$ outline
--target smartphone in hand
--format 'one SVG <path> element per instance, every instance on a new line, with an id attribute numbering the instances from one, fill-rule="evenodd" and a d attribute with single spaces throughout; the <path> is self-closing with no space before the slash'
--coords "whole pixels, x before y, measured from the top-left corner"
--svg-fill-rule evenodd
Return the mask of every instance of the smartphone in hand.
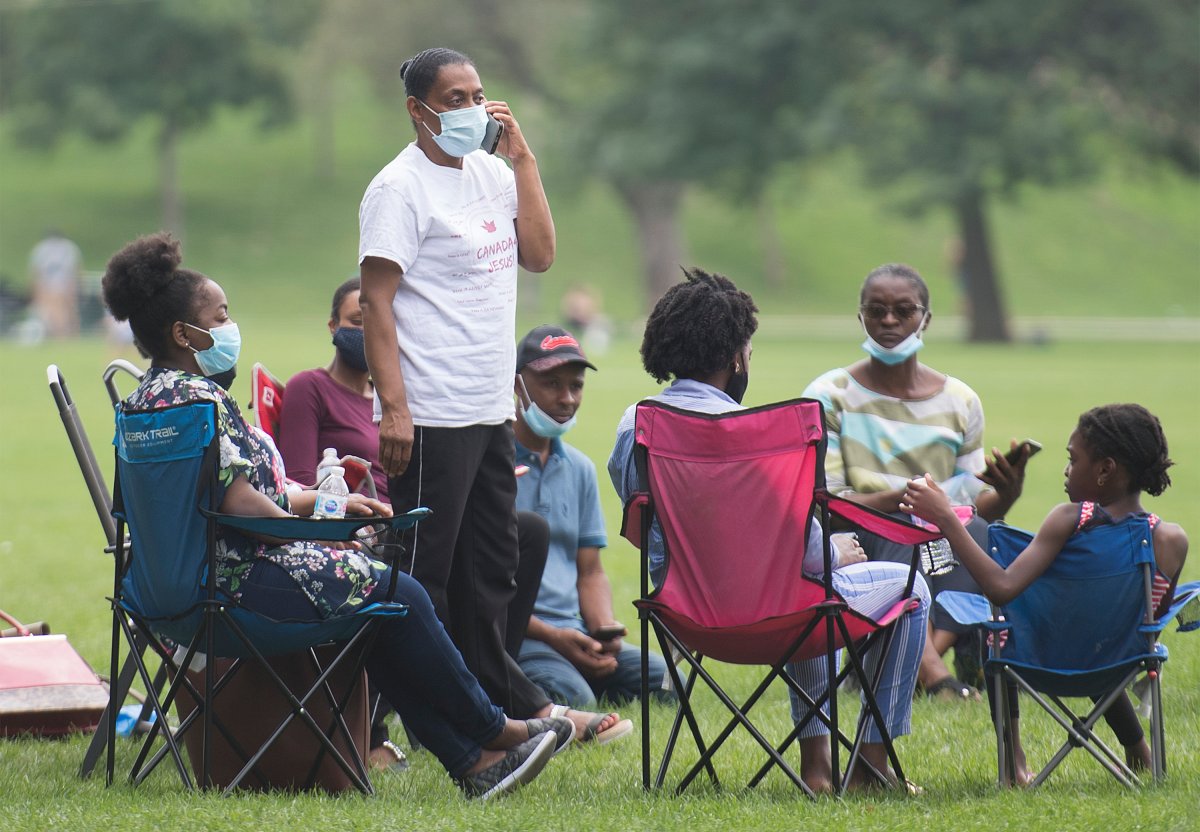
<path id="1" fill-rule="evenodd" d="M 627 633 L 627 628 L 623 625 L 618 623 L 607 625 L 603 625 L 589 632 L 589 635 L 594 639 L 601 642 L 606 642 L 617 638 L 624 637 Z"/>
<path id="2" fill-rule="evenodd" d="M 489 114 L 487 118 L 487 123 L 484 136 L 480 146 L 480 148 L 489 154 L 494 154 L 497 148 L 504 131 L 503 124 Z"/>
<path id="3" fill-rule="evenodd" d="M 1015 465 L 1020 460 L 1023 448 L 1027 446 L 1029 448 L 1028 457 L 1032 458 L 1036 454 L 1042 449 L 1042 445 L 1038 442 L 1032 439 L 1026 438 L 1004 455 L 1005 460 L 1011 465 Z"/>

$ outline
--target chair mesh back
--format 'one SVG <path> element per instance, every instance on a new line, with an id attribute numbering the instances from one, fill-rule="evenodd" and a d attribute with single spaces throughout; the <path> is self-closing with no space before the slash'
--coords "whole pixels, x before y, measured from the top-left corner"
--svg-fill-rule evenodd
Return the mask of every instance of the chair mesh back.
<path id="1" fill-rule="evenodd" d="M 667 574 L 655 599 L 706 627 L 734 627 L 803 609 L 802 598 L 821 599 L 821 586 L 803 578 L 802 567 L 821 453 L 823 432 L 821 408 L 818 402 L 801 400 L 712 416 L 682 411 L 652 401 L 638 404 L 635 441 L 648 449 L 648 478 L 668 555 Z"/>
<path id="2" fill-rule="evenodd" d="M 1034 666 L 1066 671 L 1085 671 L 1111 666 L 1147 652 L 1146 637 L 1138 632 L 1145 610 L 1144 569 L 1154 567 L 1152 533 L 1145 518 L 1132 517 L 1116 524 L 1099 526 L 1073 535 L 1044 574 L 1003 608 L 1013 629 L 1001 656 Z M 989 528 L 989 547 L 993 558 L 1006 568 L 1029 544 L 1033 536 L 1023 530 L 997 524 Z"/>
<path id="3" fill-rule="evenodd" d="M 207 401 L 149 411 L 127 412 L 118 407 L 116 434 L 119 498 L 117 513 L 128 523 L 133 555 L 122 585 L 125 605 L 147 619 L 168 619 L 193 609 L 203 598 L 206 562 L 206 521 L 197 509 L 201 495 L 201 470 L 215 434 L 215 405 Z M 190 619 L 170 628 L 189 635 L 196 623 Z"/>

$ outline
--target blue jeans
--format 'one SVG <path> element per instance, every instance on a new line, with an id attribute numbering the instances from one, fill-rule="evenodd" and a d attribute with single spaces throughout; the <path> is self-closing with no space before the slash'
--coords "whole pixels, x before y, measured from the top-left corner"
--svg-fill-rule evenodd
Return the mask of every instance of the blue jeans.
<path id="1" fill-rule="evenodd" d="M 505 714 L 492 702 L 466 666 L 439 619 L 424 588 L 407 574 L 398 573 L 394 601 L 408 605 L 408 614 L 402 618 L 385 616 L 366 662 L 367 675 L 423 747 L 430 749 L 453 778 L 462 776 L 480 757 L 482 745 L 494 739 L 505 726 Z M 241 586 L 243 607 L 279 619 L 320 620 L 317 611 L 287 572 L 268 560 L 258 560 Z M 388 580 L 385 576 L 369 601 L 385 601 Z"/>
<path id="2" fill-rule="evenodd" d="M 519 652 L 519 664 L 527 677 L 542 688 L 552 701 L 569 705 L 574 708 L 588 710 L 594 709 L 598 699 L 604 698 L 618 704 L 638 699 L 641 689 L 641 649 L 624 642 L 617 656 L 617 669 L 609 676 L 596 680 L 587 680 L 571 662 L 546 643 L 528 638 L 522 642 Z M 674 693 L 662 690 L 666 669 L 664 659 L 652 652 L 649 656 L 649 688 L 653 696 L 660 699 L 675 699 Z"/>

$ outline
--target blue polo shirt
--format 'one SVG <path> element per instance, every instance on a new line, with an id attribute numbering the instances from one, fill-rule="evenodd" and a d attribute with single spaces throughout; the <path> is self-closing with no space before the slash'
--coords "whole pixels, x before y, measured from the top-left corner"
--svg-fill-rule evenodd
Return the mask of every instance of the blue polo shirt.
<path id="1" fill-rule="evenodd" d="M 547 521 L 550 531 L 549 551 L 540 589 L 535 603 L 534 614 L 554 626 L 570 626 L 583 630 L 577 586 L 577 552 L 582 547 L 605 547 L 607 543 L 598 490 L 596 469 L 592 461 L 577 449 L 556 438 L 551 440 L 550 451 L 544 469 L 538 455 L 515 441 L 515 463 L 529 465 L 530 471 L 517 479 L 518 489 L 516 504 L 518 510 L 536 512 Z"/>

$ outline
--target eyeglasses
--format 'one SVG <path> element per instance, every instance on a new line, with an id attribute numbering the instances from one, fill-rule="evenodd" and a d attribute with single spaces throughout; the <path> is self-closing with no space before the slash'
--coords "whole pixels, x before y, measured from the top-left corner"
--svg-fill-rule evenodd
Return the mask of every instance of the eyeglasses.
<path id="1" fill-rule="evenodd" d="M 873 320 L 881 320 L 891 313 L 899 320 L 908 320 L 917 314 L 926 312 L 926 307 L 917 304 L 905 303 L 890 306 L 883 304 L 873 303 L 860 306 L 860 312 L 866 318 Z"/>

